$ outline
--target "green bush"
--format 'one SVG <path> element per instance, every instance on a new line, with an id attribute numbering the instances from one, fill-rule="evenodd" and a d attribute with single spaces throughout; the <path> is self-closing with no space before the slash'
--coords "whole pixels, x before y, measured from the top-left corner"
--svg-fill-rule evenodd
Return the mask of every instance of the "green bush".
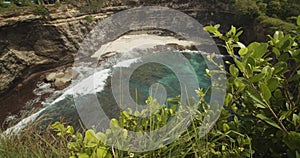
<path id="1" fill-rule="evenodd" d="M 57 1 L 55 3 L 55 7 L 58 8 L 61 6 L 61 3 Z"/>
<path id="2" fill-rule="evenodd" d="M 106 1 L 107 0 L 86 0 L 86 5 L 80 9 L 81 12 L 90 13 L 95 13 L 99 11 Z"/>
<path id="3" fill-rule="evenodd" d="M 168 119 L 176 117 L 178 121 L 182 121 L 180 108 L 176 110 L 177 105 L 175 104 L 169 108 L 164 105 L 159 105 L 156 101 L 149 98 L 147 101 L 148 108 L 139 113 L 137 112 L 133 113 L 130 109 L 121 112 L 119 120 L 113 118 L 110 123 L 110 128 L 104 133 L 100 132 L 96 133 L 92 130 L 87 130 L 84 135 L 78 133 L 74 133 L 74 129 L 70 126 L 65 126 L 58 122 L 55 123 L 50 127 L 57 132 L 59 138 L 65 140 L 69 140 L 67 146 L 69 150 L 70 157 L 107 157 L 154 157 L 173 157 L 176 155 L 179 157 L 186 157 L 190 156 L 195 157 L 219 157 L 223 156 L 228 157 L 232 156 L 247 157 L 251 157 L 252 153 L 251 146 L 251 139 L 247 136 L 233 130 L 226 124 L 228 116 L 225 109 L 221 115 L 221 122 L 217 123 L 216 128 L 211 131 L 206 137 L 199 138 L 198 134 L 200 130 L 201 123 L 208 112 L 214 112 L 209 110 L 208 104 L 202 99 L 202 105 L 199 111 L 195 112 L 194 119 L 189 128 L 181 134 L 181 136 L 172 143 L 166 146 L 161 143 L 161 148 L 154 151 L 150 151 L 141 153 L 137 153 L 130 151 L 128 146 L 127 151 L 118 150 L 104 144 L 112 144 L 112 138 L 118 138 L 114 145 L 117 146 L 128 141 L 131 143 L 130 146 L 137 146 L 141 147 L 155 142 L 143 142 L 137 137 L 130 137 L 127 131 L 134 131 L 138 132 L 145 131 L 153 131 L 166 125 Z M 150 112 L 157 108 L 161 108 L 149 117 L 140 117 Z M 228 124 L 236 126 L 239 121 L 236 119 Z M 201 90 L 197 90 L 198 94 L 203 97 L 205 95 Z M 122 132 L 118 131 L 116 127 L 122 127 Z M 178 103 L 178 98 L 168 100 L 172 100 Z M 171 135 L 169 138 L 174 136 Z"/>
<path id="4" fill-rule="evenodd" d="M 288 18 L 299 15 L 300 13 L 300 1 L 296 0 L 256 0 L 256 2 L 260 9 L 261 13 L 270 17 L 281 19 L 281 20 L 286 21 Z"/>
<path id="5" fill-rule="evenodd" d="M 85 19 L 88 23 L 92 23 L 94 20 L 94 18 L 93 17 L 89 15 L 90 16 L 85 16 L 84 21 Z"/>
<path id="6" fill-rule="evenodd" d="M 35 5 L 34 7 L 35 9 L 33 11 L 34 14 L 38 15 L 45 16 L 49 15 L 49 12 L 47 8 L 43 5 Z"/>
<path id="7" fill-rule="evenodd" d="M 254 18 L 258 17 L 261 13 L 259 7 L 257 5 L 255 0 L 234 0 L 233 9 L 234 9 L 236 13 L 241 14 L 248 17 L 253 18 Z"/>
<path id="8" fill-rule="evenodd" d="M 235 115 L 239 116 L 240 124 L 240 129 L 236 130 L 249 136 L 253 141 L 253 148 L 257 157 L 299 157 L 300 149 L 300 101 L 299 97 L 300 91 L 300 49 L 298 44 L 300 31 L 300 15 L 297 20 L 297 29 L 293 31 L 294 35 L 286 34 L 280 31 L 276 31 L 273 36 L 269 36 L 270 40 L 266 43 L 253 42 L 246 47 L 237 40 L 235 33 L 236 31 L 234 27 L 229 31 L 233 34 L 222 35 L 218 30 L 218 26 L 209 26 L 205 29 L 225 41 L 225 47 L 230 55 L 234 58 L 234 62 L 230 66 L 230 75 L 228 82 L 229 91 L 226 97 L 226 107 L 234 111 Z M 240 59 L 236 58 L 233 54 L 238 54 Z"/>
<path id="9" fill-rule="evenodd" d="M 4 11 L 11 10 L 18 8 L 15 4 L 5 4 L 1 3 L 2 2 L 4 1 L 0 1 L 0 6 L 0 11 Z"/>
<path id="10" fill-rule="evenodd" d="M 268 33 L 269 34 L 273 33 L 277 30 L 282 30 L 286 32 L 291 31 L 289 30 L 293 30 L 297 27 L 292 23 L 290 23 L 277 18 L 274 18 L 263 15 L 264 16 L 259 16 L 257 19 L 257 20 L 260 24 L 263 27 L 267 29 Z"/>

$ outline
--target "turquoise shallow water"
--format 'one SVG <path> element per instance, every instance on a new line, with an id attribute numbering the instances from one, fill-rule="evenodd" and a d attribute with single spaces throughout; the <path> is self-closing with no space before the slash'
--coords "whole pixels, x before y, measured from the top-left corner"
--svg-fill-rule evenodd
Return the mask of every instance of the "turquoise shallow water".
<path id="1" fill-rule="evenodd" d="M 130 94 L 132 98 L 137 98 L 138 104 L 144 104 L 144 102 L 150 94 L 149 93 L 150 88 L 152 84 L 158 83 L 162 85 L 165 89 L 167 93 L 167 98 L 173 98 L 181 94 L 180 82 L 178 78 L 171 68 L 165 65 L 157 63 L 148 63 L 141 66 L 137 69 L 134 72 L 131 76 L 129 85 L 130 89 Z M 196 73 L 199 85 L 199 87 L 203 88 L 207 88 L 211 86 L 210 80 L 205 74 L 205 70 L 207 67 L 205 62 L 202 56 L 198 54 L 194 53 L 184 53 L 184 56 L 188 59 L 194 70 L 189 70 L 189 68 L 184 65 L 180 66 L 184 72 L 194 71 Z M 189 78 L 187 77 L 184 79 L 188 80 Z M 155 94 L 155 89 L 154 92 Z"/>
<path id="2" fill-rule="evenodd" d="M 150 94 L 149 93 L 150 86 L 154 84 L 158 83 L 164 87 L 166 93 L 164 93 L 161 95 L 156 95 L 156 97 L 163 97 L 163 94 L 166 94 L 165 98 L 172 98 L 177 96 L 181 94 L 180 82 L 178 78 L 174 72 L 171 68 L 165 65 L 153 62 L 143 64 L 134 70 L 129 79 L 129 96 L 139 105 L 144 105 L 146 100 Z M 95 98 L 95 94 L 86 94 L 76 99 L 76 105 L 82 106 L 87 114 L 91 114 L 91 116 L 94 116 L 95 110 L 101 108 L 109 118 L 117 118 L 121 110 L 114 96 L 112 91 L 111 80 L 111 75 L 104 81 L 105 85 L 103 90 L 96 93 L 97 103 L 92 100 Z M 61 118 L 65 118 L 68 122 L 72 122 L 73 124 L 77 124 L 79 117 L 75 107 L 74 99 L 72 95 L 65 95 L 65 97 L 59 101 L 49 106 L 43 111 L 41 115 L 46 115 L 45 124 L 49 124 L 49 121 L 55 121 Z M 206 73 L 205 69 L 207 69 L 206 63 L 204 59 L 200 54 L 196 53 L 188 52 L 182 53 L 194 70 L 192 70 L 185 65 L 181 65 L 175 61 L 176 69 L 180 69 L 181 72 L 186 72 L 194 71 L 198 80 L 199 87 L 203 88 L 207 88 L 211 87 L 211 83 L 210 79 L 205 75 Z M 136 63 L 132 63 L 129 67 L 122 68 L 125 76 L 127 71 L 140 62 Z M 194 79 L 187 73 L 186 80 Z M 206 98 L 208 102 L 210 98 L 208 94 Z M 197 87 L 194 88 L 193 91 L 197 89 Z M 184 76 L 186 74 L 180 74 Z M 189 82 L 194 82 L 192 81 L 186 81 Z"/>

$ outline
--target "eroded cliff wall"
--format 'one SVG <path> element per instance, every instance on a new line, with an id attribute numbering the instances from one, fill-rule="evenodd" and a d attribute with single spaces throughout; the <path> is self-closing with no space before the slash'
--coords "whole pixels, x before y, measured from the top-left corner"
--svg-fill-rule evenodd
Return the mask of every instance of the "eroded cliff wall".
<path id="1" fill-rule="evenodd" d="M 0 13 L 0 94 L 14 87 L 32 74 L 66 64 L 71 63 L 80 45 L 85 36 L 93 27 L 98 21 L 116 12 L 138 6 L 153 5 L 158 5 L 177 9 L 184 12 L 197 19 L 201 24 L 205 25 L 221 23 L 224 30 L 228 29 L 231 25 L 243 26 L 248 42 L 257 37 L 253 33 L 253 21 L 235 14 L 231 10 L 228 0 L 216 1 L 202 0 L 204 1 L 194 0 L 174 0 L 170 1 L 162 0 L 159 1 L 155 0 L 115 0 L 110 2 L 98 12 L 89 14 L 80 12 L 78 6 L 62 4 L 60 7 L 50 6 L 46 6 L 50 13 L 46 16 L 36 15 L 27 10 L 20 10 Z M 86 20 L 92 16 L 93 21 Z"/>

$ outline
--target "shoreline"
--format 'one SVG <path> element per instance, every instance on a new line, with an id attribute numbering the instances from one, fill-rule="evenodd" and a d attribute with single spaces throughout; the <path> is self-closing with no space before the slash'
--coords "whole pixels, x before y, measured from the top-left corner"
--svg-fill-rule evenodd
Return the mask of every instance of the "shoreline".
<path id="1" fill-rule="evenodd" d="M 48 93 L 41 95 L 41 100 L 35 103 L 30 107 L 26 107 L 26 103 L 31 100 L 33 100 L 39 97 L 40 96 L 35 95 L 33 91 L 37 86 L 38 82 L 43 82 L 45 79 L 46 74 L 57 71 L 58 69 L 70 67 L 73 64 L 67 64 L 65 65 L 50 69 L 35 73 L 31 75 L 16 86 L 0 96 L 0 122 L 2 130 L 7 128 L 16 124 L 24 118 L 40 109 L 44 106 L 41 103 L 52 93 Z M 7 122 L 6 123 L 6 119 L 10 116 L 14 116 L 17 118 L 12 118 L 14 119 Z M 24 110 L 25 114 L 20 113 Z"/>

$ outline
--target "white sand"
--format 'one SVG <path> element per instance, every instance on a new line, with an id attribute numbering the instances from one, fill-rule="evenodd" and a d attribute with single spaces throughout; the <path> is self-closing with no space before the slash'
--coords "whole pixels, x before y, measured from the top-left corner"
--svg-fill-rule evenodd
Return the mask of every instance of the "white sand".
<path id="1" fill-rule="evenodd" d="M 175 44 L 181 45 L 184 46 L 190 46 L 195 44 L 195 43 L 191 41 L 181 40 L 171 36 L 162 36 L 147 34 L 139 34 L 137 35 L 125 35 L 115 40 L 104 45 L 94 54 L 90 57 L 97 58 L 102 58 L 100 57 L 110 52 L 129 52 L 133 50 L 138 48 L 139 49 L 153 48 L 158 45 Z"/>

